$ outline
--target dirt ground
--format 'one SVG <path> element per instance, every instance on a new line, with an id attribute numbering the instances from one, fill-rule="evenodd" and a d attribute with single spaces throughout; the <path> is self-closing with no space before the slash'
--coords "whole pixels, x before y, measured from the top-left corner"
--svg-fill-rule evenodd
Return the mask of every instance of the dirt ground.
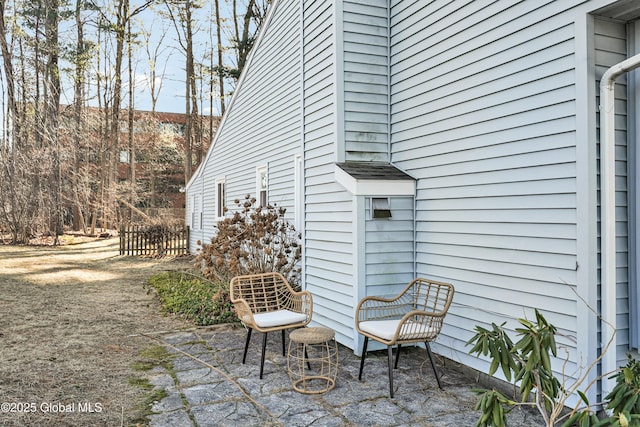
<path id="1" fill-rule="evenodd" d="M 140 351 L 156 344 L 140 334 L 187 328 L 192 326 L 178 319 L 163 316 L 158 303 L 143 285 L 147 278 L 159 271 L 188 266 L 187 260 L 162 260 L 118 256 L 118 239 L 112 239 L 55 247 L 0 246 L 0 426 L 132 426 L 140 415 L 139 406 L 145 396 L 144 389 L 130 384 L 131 379 L 145 375 L 131 368 L 140 355 Z"/>

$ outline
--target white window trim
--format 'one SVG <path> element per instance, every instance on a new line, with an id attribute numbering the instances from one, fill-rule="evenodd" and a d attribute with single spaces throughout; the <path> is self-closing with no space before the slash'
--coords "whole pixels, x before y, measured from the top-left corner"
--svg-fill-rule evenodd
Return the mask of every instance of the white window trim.
<path id="1" fill-rule="evenodd" d="M 195 229 L 195 210 L 196 196 L 194 193 L 191 197 L 190 210 L 190 224 L 189 224 L 192 229 Z"/>
<path id="2" fill-rule="evenodd" d="M 265 205 L 268 204 L 268 169 L 266 164 L 256 167 L 256 206 L 262 206 L 261 199 L 261 192 L 264 191 L 265 193 Z M 262 182 L 262 178 L 263 173 L 265 177 L 265 186 L 263 189 Z"/>
<path id="3" fill-rule="evenodd" d="M 202 210 L 199 207 L 200 197 L 198 197 L 198 194 L 194 194 L 193 197 L 192 208 L 191 223 L 191 227 L 195 230 L 201 229 L 201 222 L 199 225 L 198 220 L 199 217 L 201 220 L 201 211 L 199 216 L 198 212 Z"/>
<path id="4" fill-rule="evenodd" d="M 203 225 L 204 211 L 204 196 L 201 194 L 198 201 L 198 218 L 199 216 L 198 223 L 198 227 L 201 231 L 204 227 Z"/>
<path id="5" fill-rule="evenodd" d="M 226 193 L 226 180 L 224 176 L 215 180 L 215 190 L 216 194 L 215 195 L 216 199 L 215 200 L 216 206 L 215 210 L 216 214 L 216 220 L 223 219 L 225 214 L 224 212 Z M 221 184 L 223 189 L 222 202 L 222 210 L 219 204 L 220 200 L 219 190 Z"/>

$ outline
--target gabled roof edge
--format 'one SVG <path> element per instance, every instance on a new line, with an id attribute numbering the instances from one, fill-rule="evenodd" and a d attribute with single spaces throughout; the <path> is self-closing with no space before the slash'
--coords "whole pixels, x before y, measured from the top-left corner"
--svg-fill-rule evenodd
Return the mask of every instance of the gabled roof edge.
<path id="1" fill-rule="evenodd" d="M 242 71 L 232 97 L 226 110 L 220 121 L 213 140 L 209 147 L 209 148 L 205 157 L 192 176 L 185 187 L 188 190 L 194 182 L 203 172 L 211 154 L 217 143 L 220 133 L 224 126 L 229 115 L 233 108 L 237 94 L 239 93 L 246 75 L 252 64 L 255 53 L 260 45 L 277 9 L 280 2 L 280 0 L 273 0 L 273 1 L 257 37 L 256 41 L 248 55 L 246 63 Z"/>

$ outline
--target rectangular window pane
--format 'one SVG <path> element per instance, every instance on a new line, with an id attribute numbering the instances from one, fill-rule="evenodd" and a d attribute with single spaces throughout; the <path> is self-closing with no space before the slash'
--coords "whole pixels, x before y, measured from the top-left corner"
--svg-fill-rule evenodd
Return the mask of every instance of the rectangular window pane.
<path id="1" fill-rule="evenodd" d="M 267 206 L 267 193 L 268 183 L 267 174 L 267 170 L 266 166 L 258 169 L 257 172 L 257 199 L 259 206 Z"/>
<path id="2" fill-rule="evenodd" d="M 217 183 L 217 189 L 216 187 L 217 196 L 216 213 L 219 218 L 224 216 L 225 208 L 225 183 L 222 181 Z"/>

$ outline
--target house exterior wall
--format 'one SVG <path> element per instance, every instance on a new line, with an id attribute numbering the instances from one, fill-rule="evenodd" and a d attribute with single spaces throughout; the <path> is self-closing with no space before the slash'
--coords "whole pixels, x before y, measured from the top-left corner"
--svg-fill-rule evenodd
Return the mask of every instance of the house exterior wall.
<path id="1" fill-rule="evenodd" d="M 233 209 L 232 202 L 248 193 L 255 195 L 255 169 L 266 165 L 268 178 L 268 200 L 288 209 L 290 220 L 295 219 L 295 156 L 302 153 L 304 199 L 303 286 L 314 294 L 314 323 L 335 329 L 337 341 L 355 348 L 354 308 L 363 293 L 357 287 L 365 285 L 365 275 L 382 266 L 381 255 L 365 254 L 365 223 L 364 198 L 353 196 L 335 181 L 334 166 L 337 160 L 388 160 L 388 9 L 386 0 L 363 5 L 357 2 L 295 1 L 277 1 L 272 17 L 260 39 L 203 166 L 188 186 L 189 212 L 199 211 L 202 202 L 202 225 L 197 222 L 198 213 L 192 214 L 196 227 L 191 243 L 192 252 L 198 249 L 197 240 L 206 243 L 213 236 L 216 220 L 216 181 L 224 178 L 226 189 L 226 205 Z M 409 269 L 402 278 L 407 281 L 413 270 L 410 261 L 402 264 Z M 375 238 L 370 238 L 372 252 Z M 289 54 L 282 60 L 283 50 Z M 371 266 L 364 268 L 368 258 Z M 401 209 L 406 217 L 406 206 Z"/>
<path id="2" fill-rule="evenodd" d="M 581 362 L 594 360 L 598 341 L 592 309 L 597 308 L 597 258 L 596 75 L 626 55 L 619 34 L 624 25 L 592 18 L 590 12 L 611 2 L 599 0 L 472 2 L 359 1 L 283 0 L 274 3 L 276 11 L 257 47 L 206 161 L 206 169 L 190 183 L 188 193 L 201 194 L 204 201 L 203 230 L 213 230 L 215 206 L 215 180 L 225 178 L 228 202 L 255 191 L 255 167 L 267 166 L 269 181 L 269 200 L 291 209 L 295 206 L 295 156 L 302 154 L 304 227 L 303 286 L 314 294 L 313 323 L 334 329 L 338 341 L 358 351 L 359 341 L 353 326 L 355 305 L 365 295 L 388 294 L 418 275 L 454 283 L 456 294 L 443 331 L 433 347 L 436 352 L 485 372 L 488 362 L 471 357 L 465 344 L 472 335 L 474 325 L 506 322 L 513 329 L 516 317 L 531 317 L 537 307 L 562 333 L 558 343 L 568 350 L 566 366 L 556 360 L 556 371 L 577 372 Z M 387 160 L 416 179 L 416 197 L 391 197 L 394 219 L 386 222 L 369 219 L 369 195 L 353 195 L 335 181 L 335 162 Z M 619 276 L 626 276 L 626 146 L 620 141 L 618 201 L 620 214 Z M 619 328 L 628 329 L 625 282 L 619 281 Z M 197 212 L 197 198 L 187 196 L 187 208 Z M 618 356 L 629 347 L 624 338 L 619 338 Z"/>
<path id="3" fill-rule="evenodd" d="M 388 95 L 388 0 L 372 0 L 367 2 L 344 1 L 343 25 L 344 29 L 344 85 L 345 161 L 388 161 L 389 108 Z"/>
<path id="4" fill-rule="evenodd" d="M 365 263 L 366 273 L 365 277 L 366 289 L 366 295 L 397 295 L 410 282 L 414 279 L 414 202 L 413 197 L 389 197 L 389 205 L 392 217 L 388 219 L 376 219 L 372 217 L 371 208 L 371 197 L 365 197 Z"/>
<path id="5" fill-rule="evenodd" d="M 362 340 L 354 331 L 355 306 L 363 296 L 390 292 L 404 287 L 414 276 L 413 253 L 413 197 L 391 197 L 394 218 L 386 221 L 369 219 L 370 196 L 352 194 L 336 182 L 334 171 L 336 162 L 349 161 L 389 162 L 389 9 L 387 0 L 367 1 L 339 1 L 330 6 L 326 1 L 305 1 L 303 21 L 304 69 L 304 128 L 306 196 L 305 201 L 305 285 L 314 294 L 314 311 L 313 322 L 334 329 L 339 342 L 359 352 Z"/>
<path id="6" fill-rule="evenodd" d="M 305 287 L 313 293 L 314 311 L 312 322 L 335 329 L 338 342 L 352 344 L 354 337 L 352 316 L 355 284 L 354 229 L 354 211 L 353 198 L 334 181 L 334 164 L 337 159 L 338 147 L 344 144 L 344 134 L 338 124 L 343 119 L 342 100 L 338 78 L 342 65 L 337 58 L 341 57 L 340 44 L 336 38 L 342 25 L 338 19 L 342 16 L 340 5 L 320 0 L 303 0 L 303 71 L 304 77 L 303 100 L 303 119 L 305 194 L 304 279 Z"/>
<path id="7" fill-rule="evenodd" d="M 196 229 L 190 244 L 190 250 L 194 252 L 198 250 L 197 240 L 208 243 L 215 232 L 216 214 L 216 181 L 225 180 L 225 205 L 230 209 L 235 209 L 234 200 L 243 200 L 245 195 L 257 196 L 256 170 L 261 167 L 267 167 L 268 187 L 267 202 L 287 208 L 286 220 L 292 221 L 295 215 L 294 188 L 295 156 L 302 154 L 301 113 L 301 85 L 300 2 L 293 0 L 278 1 L 270 14 L 268 23 L 257 42 L 216 136 L 206 158 L 187 188 L 187 198 L 202 200 L 203 217 L 201 227 Z"/>
<path id="8" fill-rule="evenodd" d="M 469 357 L 465 342 L 473 335 L 473 325 L 507 321 L 531 315 L 536 307 L 567 336 L 576 336 L 579 322 L 576 297 L 579 242 L 577 192 L 582 182 L 578 182 L 576 140 L 576 91 L 586 88 L 576 88 L 575 17 L 587 11 L 572 9 L 577 2 L 451 2 L 441 7 L 408 1 L 395 1 L 391 13 L 391 161 L 417 179 L 416 207 L 417 273 L 456 284 L 454 303 L 435 349 L 442 354 L 485 371 L 486 363 Z M 581 356 L 574 340 L 564 339 L 559 343 L 569 349 L 569 366 L 575 367 Z"/>

